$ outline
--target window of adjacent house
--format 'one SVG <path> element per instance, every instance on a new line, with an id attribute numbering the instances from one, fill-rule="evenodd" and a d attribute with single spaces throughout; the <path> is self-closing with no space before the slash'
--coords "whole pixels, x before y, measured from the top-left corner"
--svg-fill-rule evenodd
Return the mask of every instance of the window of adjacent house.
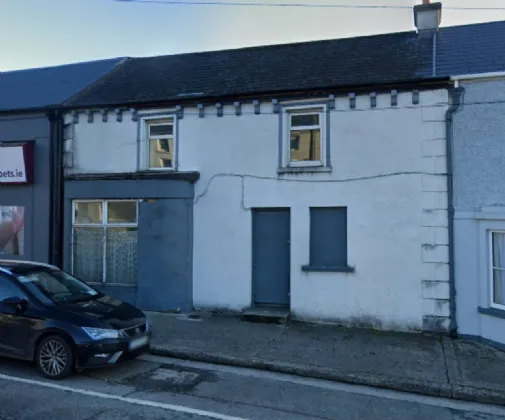
<path id="1" fill-rule="evenodd" d="M 289 107 L 284 109 L 285 113 L 286 128 L 284 152 L 285 152 L 284 160 L 285 166 L 299 167 L 308 166 L 325 166 L 325 139 L 326 107 L 319 105 L 319 106 L 303 107 Z"/>
<path id="2" fill-rule="evenodd" d="M 174 169 L 175 165 L 175 126 L 173 117 L 166 117 L 168 118 L 146 119 L 142 120 L 145 126 L 146 140 L 146 160 L 145 165 L 147 169 L 153 169 L 157 170 L 164 169 Z"/>
<path id="3" fill-rule="evenodd" d="M 347 207 L 312 207 L 310 210 L 310 266 L 319 267 L 324 267 L 345 268 L 348 266 L 347 259 Z"/>
<path id="4" fill-rule="evenodd" d="M 73 201 L 72 255 L 72 274 L 86 282 L 113 285 L 135 285 L 137 281 L 137 269 L 138 241 L 137 232 L 138 210 L 138 202 L 134 200 L 93 200 L 89 201 Z"/>
<path id="5" fill-rule="evenodd" d="M 505 309 L 505 231 L 491 231 L 492 265 L 492 281 L 491 288 L 492 306 L 502 309 Z"/>

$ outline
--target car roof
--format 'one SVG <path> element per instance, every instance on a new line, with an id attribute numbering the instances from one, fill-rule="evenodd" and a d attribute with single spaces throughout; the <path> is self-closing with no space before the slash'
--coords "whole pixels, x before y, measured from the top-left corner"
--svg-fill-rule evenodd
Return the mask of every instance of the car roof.
<path id="1" fill-rule="evenodd" d="M 57 269 L 57 267 L 44 263 L 37 262 L 31 261 L 9 260 L 0 260 L 0 270 L 9 274 L 22 274 L 26 272 L 31 271 L 35 269 L 46 268 L 50 268 Z"/>

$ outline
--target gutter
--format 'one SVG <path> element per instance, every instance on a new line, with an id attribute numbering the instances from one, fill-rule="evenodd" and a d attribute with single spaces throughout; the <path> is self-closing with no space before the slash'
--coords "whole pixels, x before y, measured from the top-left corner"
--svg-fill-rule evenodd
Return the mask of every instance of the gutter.
<path id="1" fill-rule="evenodd" d="M 49 263 L 62 269 L 63 258 L 62 260 L 63 238 L 63 182 L 63 117 L 60 110 L 54 109 L 46 113 L 50 124 L 50 177 L 51 181 L 50 186 L 50 250 Z"/>
<path id="2" fill-rule="evenodd" d="M 478 73 L 476 74 L 469 74 L 453 76 L 450 77 L 450 80 L 456 82 L 457 82 L 465 80 L 477 79 L 475 80 L 484 79 L 501 78 L 505 77 L 505 71 L 501 71 L 499 72 Z"/>
<path id="3" fill-rule="evenodd" d="M 456 306 L 455 264 L 454 239 L 454 212 L 453 187 L 453 118 L 455 113 L 460 109 L 462 102 L 461 102 L 464 91 L 463 87 L 457 87 L 448 90 L 452 101 L 452 104 L 446 113 L 446 150 L 447 172 L 448 211 L 448 237 L 449 259 L 449 277 L 450 297 L 449 301 L 450 311 L 450 318 L 449 333 L 451 337 L 456 338 L 458 329 L 457 321 Z"/>
<path id="4" fill-rule="evenodd" d="M 64 112 L 81 109 L 95 109 L 136 108 L 147 108 L 164 107 L 180 105 L 187 106 L 195 106 L 199 103 L 213 105 L 217 102 L 224 104 L 232 104 L 236 101 L 251 101 L 256 99 L 267 100 L 275 99 L 286 100 L 293 98 L 300 98 L 300 96 L 313 96 L 334 94 L 337 95 L 346 95 L 350 92 L 361 93 L 373 91 L 378 93 L 389 92 L 394 89 L 399 91 L 416 89 L 432 89 L 435 87 L 446 87 L 450 77 L 443 77 L 423 77 L 401 81 L 381 82 L 356 85 L 352 85 L 312 87 L 307 89 L 276 91 L 260 91 L 249 93 L 241 93 L 209 96 L 204 94 L 198 97 L 173 97 L 168 99 L 160 100 L 113 102 L 108 103 L 102 102 L 89 103 L 91 102 L 74 103 L 70 100 L 66 101 L 61 108 Z"/>

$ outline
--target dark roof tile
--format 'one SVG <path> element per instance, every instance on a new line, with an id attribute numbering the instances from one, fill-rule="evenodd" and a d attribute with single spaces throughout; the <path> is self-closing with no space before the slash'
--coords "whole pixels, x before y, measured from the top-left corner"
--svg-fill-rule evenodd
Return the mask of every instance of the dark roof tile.
<path id="1" fill-rule="evenodd" d="M 113 69 L 122 59 L 112 59 L 80 63 L 51 67 L 22 70 L 16 71 L 0 72 L 0 111 L 6 111 L 41 108 L 58 105 L 65 101 L 103 76 Z"/>

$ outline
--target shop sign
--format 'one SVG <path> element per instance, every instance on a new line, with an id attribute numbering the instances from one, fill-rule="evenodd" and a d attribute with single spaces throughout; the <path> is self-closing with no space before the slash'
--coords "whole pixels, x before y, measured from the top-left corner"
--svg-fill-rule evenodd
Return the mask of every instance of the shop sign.
<path id="1" fill-rule="evenodd" d="M 34 142 L 26 142 L 18 143 L 0 143 L 0 184 L 29 184 L 33 183 L 34 155 Z"/>

